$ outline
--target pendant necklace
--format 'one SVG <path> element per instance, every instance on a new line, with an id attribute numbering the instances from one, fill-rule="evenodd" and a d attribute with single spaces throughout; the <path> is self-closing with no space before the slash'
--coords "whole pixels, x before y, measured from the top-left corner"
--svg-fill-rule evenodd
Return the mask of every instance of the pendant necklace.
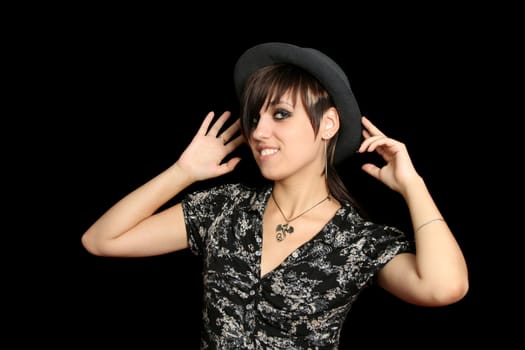
<path id="1" fill-rule="evenodd" d="M 304 211 L 298 215 L 292 218 L 288 219 L 284 214 L 278 203 L 276 201 L 272 191 L 271 195 L 273 200 L 277 207 L 285 222 L 284 224 L 278 224 L 276 227 L 276 238 L 278 242 L 282 241 L 286 238 L 287 234 L 290 234 L 294 232 L 294 227 L 289 223 L 300 217 L 316 207 L 325 201 L 330 199 L 330 195 L 329 195 L 308 209 Z"/>

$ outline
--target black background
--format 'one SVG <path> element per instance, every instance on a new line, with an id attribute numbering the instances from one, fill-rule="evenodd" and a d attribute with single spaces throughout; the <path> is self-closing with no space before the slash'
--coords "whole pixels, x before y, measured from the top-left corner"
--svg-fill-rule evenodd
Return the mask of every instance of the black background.
<path id="1" fill-rule="evenodd" d="M 190 141 L 207 112 L 230 110 L 236 115 L 238 106 L 233 87 L 232 72 L 237 57 L 248 47 L 264 41 L 281 41 L 317 48 L 335 59 L 346 71 L 362 112 L 387 134 L 406 143 L 417 169 L 424 178 L 464 251 L 470 271 L 470 291 L 459 303 L 441 308 L 422 308 L 406 304 L 379 290 L 366 290 L 352 309 L 343 328 L 341 349 L 357 346 L 396 346 L 420 349 L 421 339 L 433 345 L 484 341 L 505 343 L 513 329 L 504 313 L 519 315 L 519 306 L 507 290 L 509 266 L 515 266 L 506 241 L 498 239 L 506 213 L 495 197 L 502 190 L 494 175 L 499 153 L 492 140 L 497 139 L 497 106 L 493 105 L 495 90 L 489 83 L 497 74 L 493 57 L 505 51 L 507 37 L 495 33 L 493 24 L 473 9 L 420 11 L 417 16 L 392 17 L 386 22 L 376 11 L 343 13 L 334 8 L 326 15 L 313 11 L 307 15 L 275 9 L 225 18 L 217 14 L 208 19 L 199 12 L 141 12 L 141 8 L 86 11 L 76 9 L 63 19 L 51 20 L 25 33 L 26 40 L 18 43 L 29 53 L 21 56 L 28 77 L 17 82 L 36 95 L 28 103 L 44 113 L 33 121 L 26 136 L 33 137 L 31 163 L 45 187 L 28 180 L 29 191 L 38 187 L 39 193 L 29 201 L 36 214 L 19 223 L 24 226 L 38 221 L 39 230 L 33 231 L 35 253 L 22 253 L 34 277 L 22 272 L 14 277 L 24 299 L 12 321 L 15 330 L 34 326 L 39 339 L 57 345 L 142 345 L 146 348 L 198 348 L 200 320 L 200 261 L 187 251 L 157 257 L 136 259 L 115 259 L 90 256 L 80 245 L 80 235 L 113 203 L 172 164 Z M 346 163 L 340 170 L 351 189 L 377 221 L 394 224 L 410 232 L 406 209 L 399 196 L 357 170 L 360 159 Z M 244 148 L 238 151 L 244 158 L 238 169 L 225 177 L 194 185 L 191 189 L 228 181 L 260 182 L 259 175 Z M 23 258 L 16 258 L 12 265 L 21 267 Z M 31 339 L 19 336 L 21 343 Z"/>

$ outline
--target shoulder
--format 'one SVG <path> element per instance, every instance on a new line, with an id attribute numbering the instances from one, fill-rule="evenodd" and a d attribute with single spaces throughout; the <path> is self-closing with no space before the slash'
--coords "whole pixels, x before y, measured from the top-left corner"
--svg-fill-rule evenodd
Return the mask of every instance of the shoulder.
<path id="1" fill-rule="evenodd" d="M 240 183 L 230 183 L 226 184 L 223 184 L 208 188 L 199 190 L 189 193 L 186 197 L 187 200 L 198 200 L 204 198 L 208 200 L 211 198 L 221 198 L 225 199 L 232 198 L 248 198 L 254 195 L 258 192 L 257 189 L 250 187 Z"/>
<path id="2" fill-rule="evenodd" d="M 198 190 L 187 194 L 182 203 L 193 203 L 193 205 L 220 206 L 238 206 L 243 205 L 248 206 L 252 206 L 257 203 L 264 203 L 269 195 L 271 190 L 271 188 L 267 186 L 261 187 L 253 187 L 240 183 L 229 183 L 219 185 L 206 189 Z"/>
<path id="3" fill-rule="evenodd" d="M 224 184 L 192 192 L 186 195 L 182 202 L 183 209 L 186 217 L 190 217 L 196 220 L 201 221 L 207 218 L 214 220 L 218 217 L 226 217 L 244 215 L 243 213 L 257 214 L 262 217 L 264 209 L 271 192 L 271 187 L 266 186 L 259 188 L 252 187 L 239 183 L 233 184 Z"/>
<path id="4" fill-rule="evenodd" d="M 353 240 L 361 241 L 364 244 L 370 244 L 375 246 L 385 244 L 391 244 L 395 242 L 406 242 L 408 239 L 405 233 L 397 227 L 371 221 L 370 219 L 363 217 L 355 207 L 350 204 L 343 204 L 337 213 L 334 222 L 338 227 L 342 231 Z"/>

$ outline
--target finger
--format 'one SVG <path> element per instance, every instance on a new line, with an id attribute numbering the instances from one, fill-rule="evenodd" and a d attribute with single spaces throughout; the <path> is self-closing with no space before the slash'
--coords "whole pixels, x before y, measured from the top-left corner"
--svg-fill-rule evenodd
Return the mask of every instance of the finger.
<path id="1" fill-rule="evenodd" d="M 393 140 L 390 139 L 385 136 L 377 136 L 379 137 L 373 139 L 373 141 L 369 144 L 368 149 L 369 152 L 375 151 L 384 146 L 388 147 L 393 145 Z"/>
<path id="2" fill-rule="evenodd" d="M 199 134 L 206 135 L 207 132 L 210 124 L 213 119 L 214 115 L 214 111 L 210 111 L 206 116 L 203 121 L 198 131 Z"/>
<path id="3" fill-rule="evenodd" d="M 241 158 L 239 157 L 236 157 L 229 159 L 227 162 L 223 163 L 219 166 L 220 172 L 219 176 L 220 175 L 223 175 L 228 173 L 234 170 L 237 165 L 241 160 Z"/>
<path id="4" fill-rule="evenodd" d="M 225 144 L 227 153 L 232 151 L 244 143 L 245 143 L 245 138 L 241 135 L 240 135 L 229 141 Z"/>
<path id="5" fill-rule="evenodd" d="M 224 131 L 220 134 L 221 139 L 222 139 L 225 144 L 228 143 L 232 136 L 234 136 L 240 129 L 240 120 L 238 119 Z"/>
<path id="6" fill-rule="evenodd" d="M 219 117 L 211 127 L 209 130 L 210 135 L 218 137 L 220 131 L 223 126 L 231 114 L 229 111 L 224 111 Z"/>
<path id="7" fill-rule="evenodd" d="M 365 151 L 371 152 L 375 150 L 377 147 L 381 145 L 380 141 L 383 141 L 387 139 L 387 137 L 383 135 L 379 135 L 375 136 L 368 135 L 365 139 L 361 144 L 359 151 L 361 153 Z"/>
<path id="8" fill-rule="evenodd" d="M 372 135 L 384 135 L 369 119 L 364 116 L 362 118 L 362 123 L 366 130 Z"/>
<path id="9" fill-rule="evenodd" d="M 241 158 L 239 157 L 235 157 L 230 159 L 225 163 L 222 165 L 226 165 L 226 167 L 230 170 L 228 171 L 232 171 L 237 165 L 241 160 Z"/>
<path id="10" fill-rule="evenodd" d="M 363 171 L 377 179 L 381 178 L 380 177 L 380 173 L 381 169 L 375 165 L 371 163 L 366 163 L 361 167 Z"/>

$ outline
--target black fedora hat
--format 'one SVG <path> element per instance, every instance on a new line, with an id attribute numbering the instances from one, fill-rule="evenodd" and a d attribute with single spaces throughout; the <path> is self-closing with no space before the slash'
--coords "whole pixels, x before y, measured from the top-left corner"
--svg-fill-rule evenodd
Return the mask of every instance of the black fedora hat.
<path id="1" fill-rule="evenodd" d="M 318 79 L 332 97 L 340 116 L 340 127 L 338 139 L 336 146 L 334 162 L 339 163 L 346 158 L 356 152 L 362 140 L 362 134 L 361 115 L 359 107 L 350 86 L 349 80 L 340 66 L 324 53 L 312 48 L 307 48 L 280 42 L 268 42 L 251 47 L 242 54 L 236 63 L 234 70 L 234 80 L 237 97 L 241 97 L 246 80 L 255 71 L 263 67 L 279 63 L 288 63 L 301 67 Z"/>

